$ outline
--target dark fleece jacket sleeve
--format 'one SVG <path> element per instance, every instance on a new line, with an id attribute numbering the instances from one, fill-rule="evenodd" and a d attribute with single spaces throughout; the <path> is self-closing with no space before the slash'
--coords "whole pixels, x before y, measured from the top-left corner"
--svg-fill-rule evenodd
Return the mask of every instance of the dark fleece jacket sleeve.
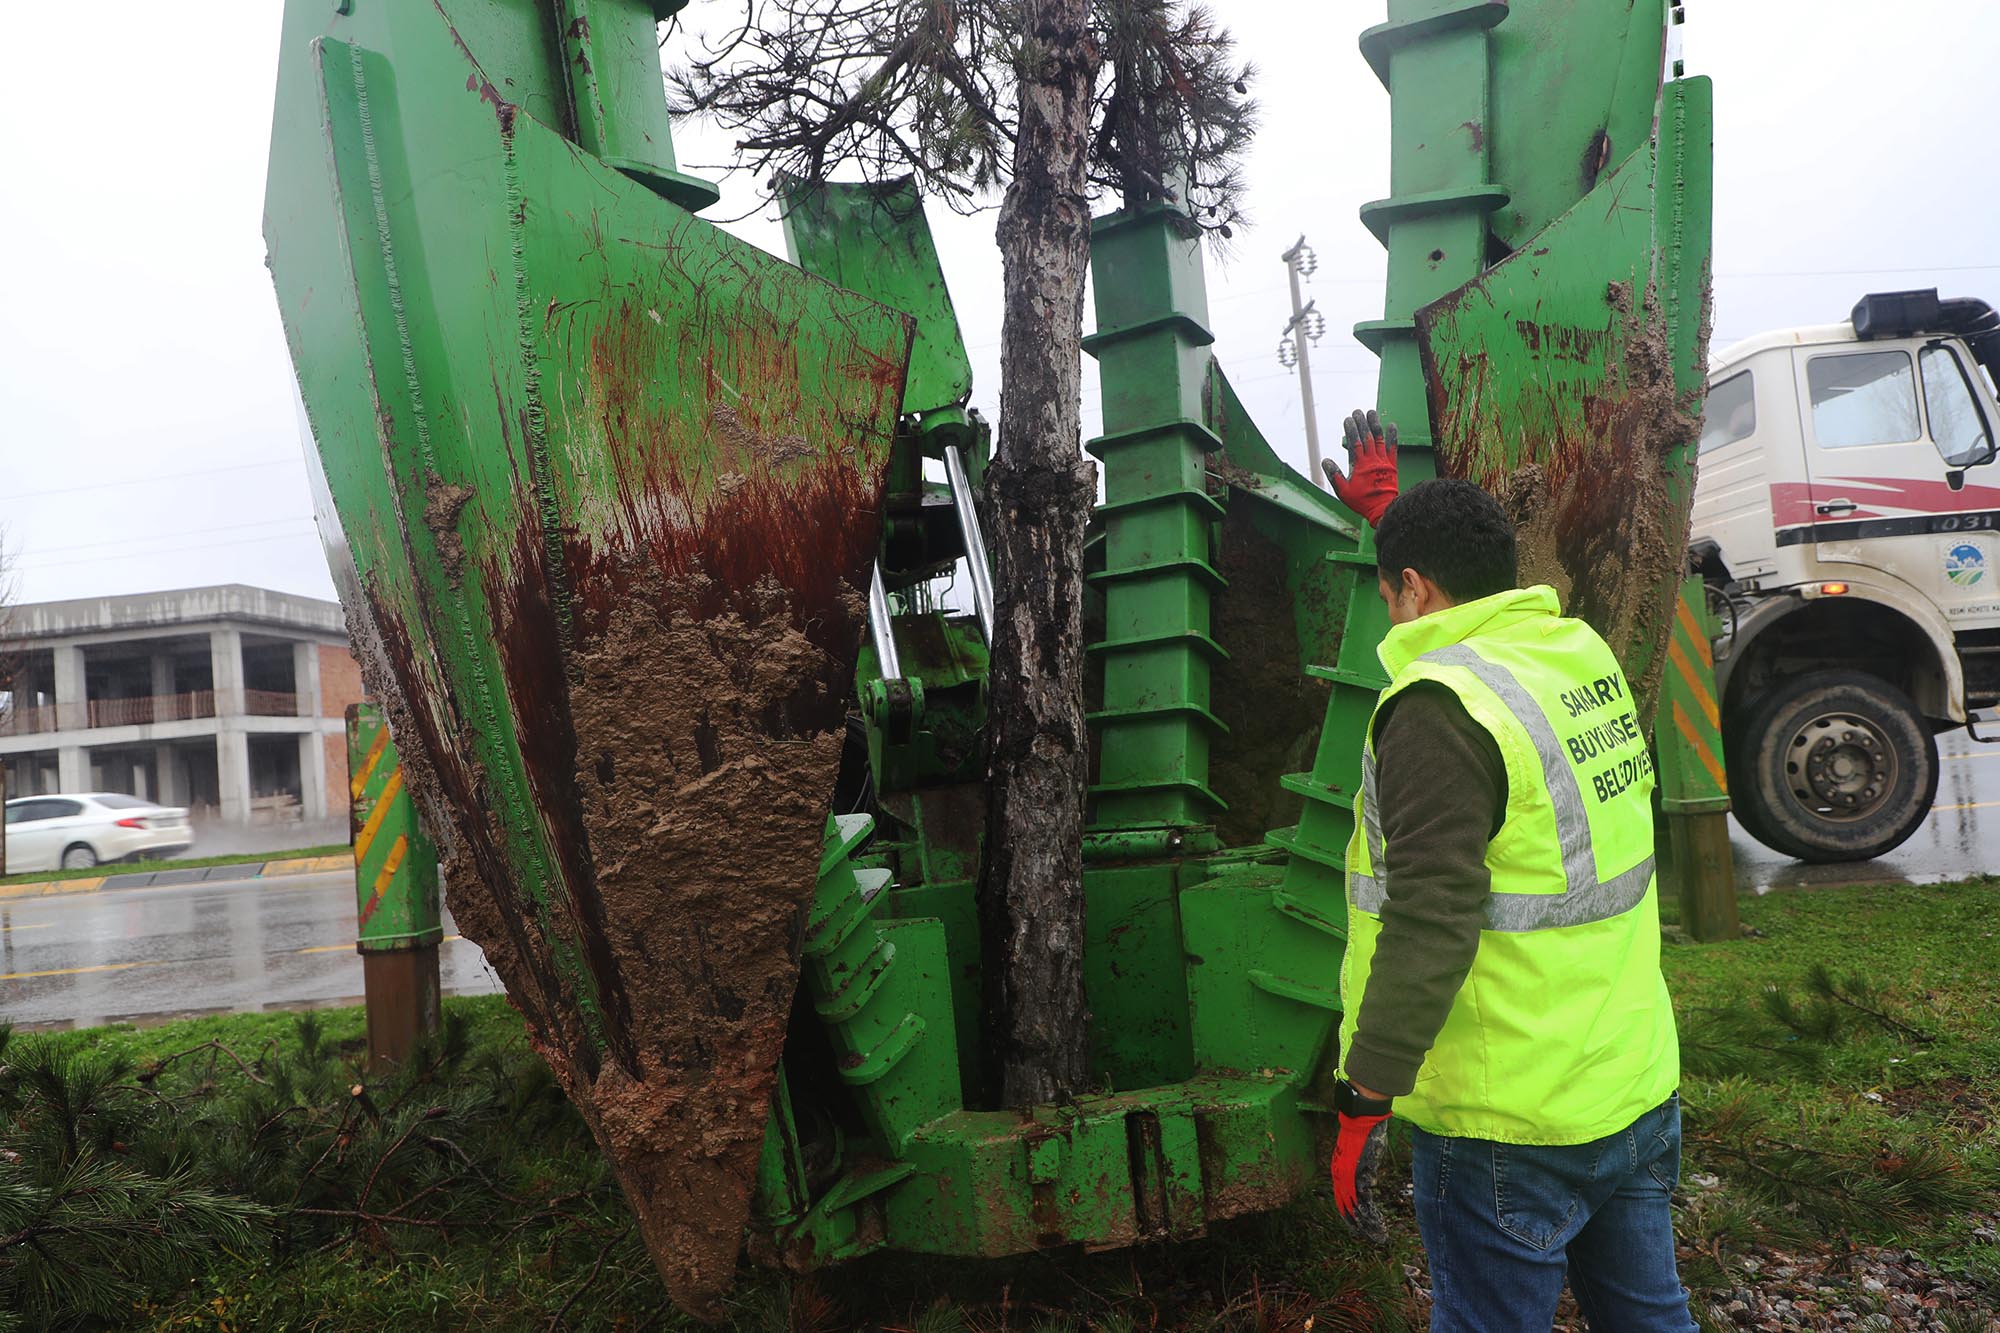
<path id="1" fill-rule="evenodd" d="M 1378 814 L 1385 844 L 1385 896 L 1381 929 L 1345 1067 L 1350 1081 L 1390 1097 L 1409 1093 L 1475 958 L 1491 883 L 1485 855 L 1506 814 L 1505 766 L 1493 737 L 1470 717 L 1449 688 L 1421 682 L 1400 692 L 1376 724 Z"/>

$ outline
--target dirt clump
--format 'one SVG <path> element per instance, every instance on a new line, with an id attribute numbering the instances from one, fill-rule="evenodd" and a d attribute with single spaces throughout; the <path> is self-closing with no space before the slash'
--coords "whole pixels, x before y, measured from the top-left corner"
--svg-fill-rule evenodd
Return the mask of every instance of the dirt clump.
<path id="1" fill-rule="evenodd" d="M 457 527 L 460 514 L 473 496 L 472 488 L 461 484 L 447 483 L 434 474 L 426 479 L 423 521 L 435 541 L 440 562 L 451 584 L 456 588 L 462 580 L 465 556 L 463 540 Z"/>
<path id="2" fill-rule="evenodd" d="M 779 466 L 817 458 L 820 453 L 803 434 L 793 433 L 771 436 L 759 432 L 735 409 L 725 404 L 713 407 L 708 416 L 713 439 L 746 470 L 752 459 L 771 466 Z"/>

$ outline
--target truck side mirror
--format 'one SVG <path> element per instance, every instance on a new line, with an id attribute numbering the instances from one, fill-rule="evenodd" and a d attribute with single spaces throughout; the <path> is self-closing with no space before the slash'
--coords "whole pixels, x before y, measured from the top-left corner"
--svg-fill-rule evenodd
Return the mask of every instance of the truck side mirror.
<path id="1" fill-rule="evenodd" d="M 1966 471 L 1961 468 L 1954 468 L 1947 471 L 1945 479 L 1950 490 L 1954 492 L 1962 491 L 1966 482 Z"/>

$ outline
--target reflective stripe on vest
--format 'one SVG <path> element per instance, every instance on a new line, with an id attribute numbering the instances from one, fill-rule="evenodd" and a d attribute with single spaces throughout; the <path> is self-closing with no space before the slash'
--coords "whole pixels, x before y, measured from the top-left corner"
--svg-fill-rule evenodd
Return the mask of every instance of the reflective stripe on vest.
<path id="1" fill-rule="evenodd" d="M 1468 670 L 1497 697 L 1528 734 L 1537 752 L 1559 833 L 1567 890 L 1557 894 L 1490 893 L 1485 908 L 1485 930 L 1523 932 L 1579 925 L 1615 917 L 1635 908 L 1647 893 L 1656 869 L 1652 856 L 1607 880 L 1598 880 L 1594 846 L 1583 797 L 1574 772 L 1542 710 L 1512 672 L 1489 661 L 1461 643 L 1425 653 L 1419 660 Z M 1350 872 L 1350 897 L 1355 908 L 1378 916 L 1388 899 L 1381 875 L 1386 861 L 1376 788 L 1376 763 L 1372 743 L 1363 750 L 1363 824 L 1373 876 Z"/>

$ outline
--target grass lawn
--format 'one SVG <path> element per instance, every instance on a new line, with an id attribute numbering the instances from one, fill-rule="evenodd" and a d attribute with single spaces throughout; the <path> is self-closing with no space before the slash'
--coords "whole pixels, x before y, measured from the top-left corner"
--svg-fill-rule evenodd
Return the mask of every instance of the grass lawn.
<path id="1" fill-rule="evenodd" d="M 447 1036 L 412 1075 L 351 1095 L 364 1027 L 360 1010 L 202 1018 L 140 1030 L 118 1027 L 13 1040 L 4 1060 L 19 1070 L 50 1054 L 122 1068 L 90 1098 L 68 1093 L 85 1141 L 109 1143 L 120 1161 L 161 1171 L 188 1161 L 207 1187 L 262 1204 L 254 1228 L 179 1263 L 157 1263 L 107 1314 L 136 1326 L 178 1329 L 691 1328 L 666 1302 L 613 1181 L 500 997 L 447 1000 Z M 1749 938 L 1715 946 L 1668 942 L 1664 963 L 1681 1017 L 1686 1052 L 1683 1271 L 1701 1306 L 1747 1281 L 1769 1247 L 1822 1258 L 1888 1246 L 1984 1290 L 1989 1309 L 2000 1284 L 1993 1090 L 1999 1085 L 2000 880 L 1934 887 L 1833 888 L 1745 901 Z M 1391 1202 L 1392 1243 L 1380 1252 L 1351 1239 L 1321 1197 L 1182 1246 L 971 1264 L 882 1254 L 809 1278 L 745 1271 L 730 1312 L 734 1329 L 818 1333 L 864 1328 L 931 1333 L 1079 1330 L 1360 1330 L 1422 1327 L 1421 1260 L 1406 1202 Z M 0 1319 L 26 1288 L 6 1285 L 7 1250 L 0 1248 Z M 1735 1327 L 1702 1309 L 1705 1328 Z M 1385 1181 L 1407 1169 L 1394 1153 Z M 0 1238 L 9 1231 L 0 1187 Z"/>
<path id="2" fill-rule="evenodd" d="M 1719 1187 L 1690 1189 L 1680 1232 L 1700 1253 L 1685 1278 L 1720 1286 L 1731 1255 L 1757 1239 L 1819 1247 L 1871 1243 L 1912 1249 L 1939 1268 L 2000 1290 L 2000 1247 L 1992 1243 L 2000 1194 L 2000 879 L 1946 885 L 1833 888 L 1775 894 L 1741 905 L 1751 937 L 1720 945 L 1669 944 L 1663 961 L 1681 1018 L 1687 1131 L 1684 1180 L 1713 1175 Z"/>
<path id="3" fill-rule="evenodd" d="M 228 854 L 207 857 L 108 863 L 85 869 L 33 871 L 0 877 L 0 886 L 17 883 L 55 881 L 123 874 L 254 863 L 345 854 L 351 849 L 344 843 L 292 850 Z"/>

